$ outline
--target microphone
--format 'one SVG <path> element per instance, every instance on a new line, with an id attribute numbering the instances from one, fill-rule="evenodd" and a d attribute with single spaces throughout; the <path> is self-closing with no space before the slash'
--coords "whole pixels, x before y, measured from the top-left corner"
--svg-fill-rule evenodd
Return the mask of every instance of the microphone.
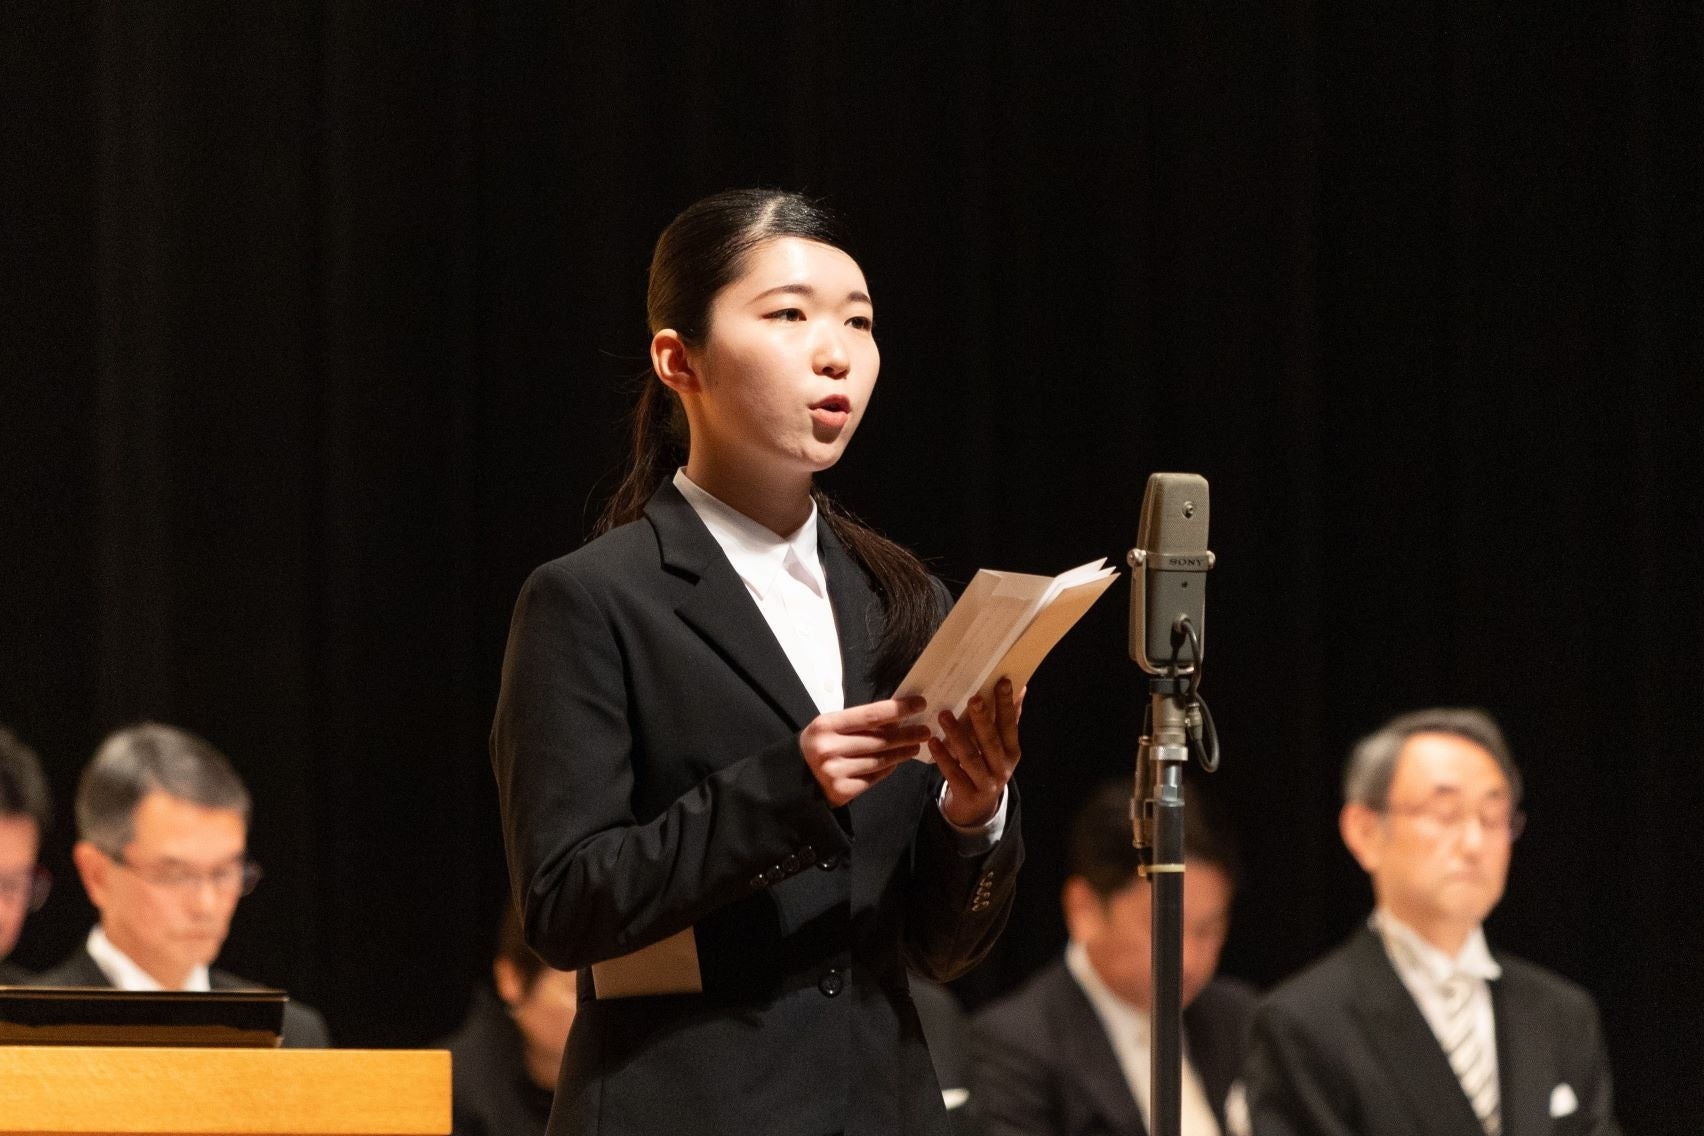
<path id="1" fill-rule="evenodd" d="M 1137 754 L 1131 805 L 1132 839 L 1151 889 L 1150 1112 L 1147 1131 L 1153 1136 L 1181 1136 L 1183 879 L 1185 870 L 1183 769 L 1193 753 L 1210 773 L 1218 765 L 1218 744 L 1211 717 L 1198 693 L 1204 658 L 1205 577 L 1215 560 L 1208 547 L 1208 485 L 1204 476 L 1184 473 L 1155 473 L 1149 477 L 1143 499 L 1136 547 L 1127 556 L 1133 570 L 1128 653 L 1149 675 L 1149 706 Z"/>
<path id="2" fill-rule="evenodd" d="M 1202 658 L 1205 629 L 1205 575 L 1214 566 L 1214 554 L 1208 549 L 1209 495 L 1207 479 L 1195 473 L 1155 473 L 1149 476 L 1142 503 L 1136 548 L 1128 555 L 1133 569 L 1129 637 L 1129 657 L 1150 674 L 1175 677 L 1194 668 Z"/>

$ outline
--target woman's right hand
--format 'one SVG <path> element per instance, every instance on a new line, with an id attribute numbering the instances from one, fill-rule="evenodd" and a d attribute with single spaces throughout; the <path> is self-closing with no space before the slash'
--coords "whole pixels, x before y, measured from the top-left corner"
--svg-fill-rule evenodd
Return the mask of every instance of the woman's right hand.
<path id="1" fill-rule="evenodd" d="M 800 750 L 831 807 L 844 805 L 864 793 L 918 753 L 923 742 L 930 736 L 930 728 L 923 723 L 901 724 L 927 707 L 923 697 L 884 700 L 821 714 L 806 727 L 800 737 Z"/>

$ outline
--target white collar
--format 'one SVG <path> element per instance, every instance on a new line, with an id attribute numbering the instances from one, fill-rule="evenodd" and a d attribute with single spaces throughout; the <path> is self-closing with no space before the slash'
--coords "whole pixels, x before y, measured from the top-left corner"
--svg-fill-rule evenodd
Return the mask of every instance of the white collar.
<path id="1" fill-rule="evenodd" d="M 91 931 L 86 941 L 86 949 L 99 968 L 116 989 L 131 991 L 157 991 L 166 989 L 151 975 L 111 942 L 98 923 Z M 198 965 L 191 971 L 181 990 L 204 992 L 211 990 L 209 968 L 205 965 Z"/>
<path id="2" fill-rule="evenodd" d="M 796 531 L 784 538 L 726 504 L 692 481 L 683 467 L 677 470 L 672 481 L 707 527 L 742 580 L 760 600 L 771 589 L 778 574 L 787 569 L 820 597 L 827 596 L 827 584 L 817 547 L 818 510 L 813 500 L 809 516 Z"/>
<path id="3" fill-rule="evenodd" d="M 1491 954 L 1481 926 L 1474 929 L 1459 952 L 1453 958 L 1426 940 L 1417 931 L 1381 907 L 1370 916 L 1369 924 L 1385 943 L 1387 952 L 1398 967 L 1425 977 L 1435 986 L 1440 986 L 1458 973 L 1490 982 L 1501 977 L 1501 968 Z"/>

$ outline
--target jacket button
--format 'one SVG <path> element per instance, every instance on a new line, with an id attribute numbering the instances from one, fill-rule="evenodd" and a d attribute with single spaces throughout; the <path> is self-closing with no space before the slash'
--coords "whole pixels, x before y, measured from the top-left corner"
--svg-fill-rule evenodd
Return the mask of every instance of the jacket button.
<path id="1" fill-rule="evenodd" d="M 790 855 L 784 858 L 780 866 L 781 870 L 787 875 L 791 875 L 797 872 L 800 866 L 798 856 Z"/>
<path id="2" fill-rule="evenodd" d="M 844 977 L 838 969 L 830 969 L 820 980 L 818 986 L 822 994 L 828 997 L 834 997 L 840 994 L 844 988 Z"/>
<path id="3" fill-rule="evenodd" d="M 754 889 L 761 889 L 766 886 L 767 882 L 763 874 L 757 874 L 751 881 L 751 887 Z"/>
<path id="4" fill-rule="evenodd" d="M 831 871 L 839 866 L 839 861 L 837 857 L 830 855 L 817 862 L 817 866 L 820 870 L 827 871 Z"/>

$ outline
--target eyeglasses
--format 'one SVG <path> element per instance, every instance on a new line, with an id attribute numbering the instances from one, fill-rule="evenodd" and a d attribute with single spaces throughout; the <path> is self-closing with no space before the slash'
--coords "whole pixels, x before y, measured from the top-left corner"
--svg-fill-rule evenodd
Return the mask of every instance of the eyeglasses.
<path id="1" fill-rule="evenodd" d="M 1470 821 L 1476 821 L 1487 836 L 1516 841 L 1525 829 L 1526 815 L 1506 802 L 1488 804 L 1476 810 L 1468 808 L 1464 802 L 1450 797 L 1441 797 L 1419 805 L 1401 806 L 1388 805 L 1381 811 L 1388 815 L 1413 817 L 1442 831 L 1454 834 L 1465 830 Z"/>
<path id="2" fill-rule="evenodd" d="M 46 901 L 51 890 L 52 874 L 44 867 L 38 866 L 33 869 L 0 875 L 0 905 L 24 904 L 31 913 L 39 911 Z"/>
<path id="3" fill-rule="evenodd" d="M 243 858 L 205 871 L 174 861 L 143 865 L 129 863 L 121 853 L 105 852 L 106 856 L 117 865 L 134 873 L 150 885 L 182 895 L 194 894 L 205 883 L 221 893 L 235 893 L 240 897 L 252 894 L 262 877 L 262 869 L 256 862 Z"/>

